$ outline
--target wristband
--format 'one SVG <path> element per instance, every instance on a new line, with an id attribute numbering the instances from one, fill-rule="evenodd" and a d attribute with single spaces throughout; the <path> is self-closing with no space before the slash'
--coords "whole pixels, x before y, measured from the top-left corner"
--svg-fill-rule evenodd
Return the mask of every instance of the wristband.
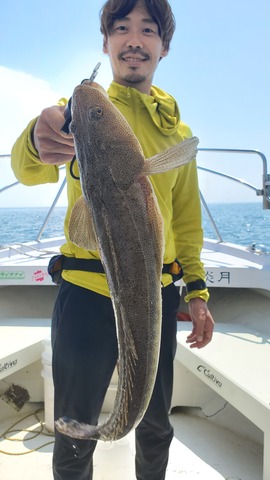
<path id="1" fill-rule="evenodd" d="M 196 290 L 203 290 L 207 288 L 206 283 L 205 281 L 200 279 L 192 282 L 187 283 L 186 286 L 187 292 L 189 293 Z"/>

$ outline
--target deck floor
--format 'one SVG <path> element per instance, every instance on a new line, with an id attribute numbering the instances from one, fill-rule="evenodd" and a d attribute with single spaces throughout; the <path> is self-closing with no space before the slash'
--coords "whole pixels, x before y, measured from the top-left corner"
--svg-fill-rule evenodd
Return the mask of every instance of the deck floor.
<path id="1" fill-rule="evenodd" d="M 225 429 L 207 421 L 189 411 L 182 410 L 172 414 L 171 418 L 175 431 L 175 436 L 171 446 L 169 463 L 167 473 L 166 480 L 197 480 L 262 480 L 262 446 L 252 441 L 244 439 Z M 13 480 L 20 478 L 27 480 L 36 480 L 38 474 L 38 480 L 53 480 L 51 465 L 54 437 L 48 434 L 44 426 L 41 432 L 44 419 L 44 412 L 41 408 L 36 415 L 33 414 L 41 405 L 32 405 L 30 411 L 28 407 L 20 416 L 21 421 L 15 425 L 15 416 L 11 416 L 0 422 L 0 464 L 1 480 Z M 99 443 L 95 453 L 94 462 L 95 467 L 94 480 L 135 480 L 134 465 L 134 434 L 132 433 L 127 437 L 113 444 Z"/>

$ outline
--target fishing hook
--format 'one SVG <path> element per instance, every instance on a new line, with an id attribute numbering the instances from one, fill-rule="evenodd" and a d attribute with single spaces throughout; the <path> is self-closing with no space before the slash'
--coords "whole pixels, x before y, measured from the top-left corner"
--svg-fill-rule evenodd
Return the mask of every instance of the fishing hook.
<path id="1" fill-rule="evenodd" d="M 70 133 L 69 126 L 71 122 L 72 118 L 71 113 L 71 108 L 72 98 L 71 96 L 67 104 L 64 112 L 65 122 L 62 127 L 61 130 L 63 132 L 67 134 L 69 134 Z M 92 82 L 93 82 L 97 75 L 99 67 L 100 67 L 101 63 L 99 61 L 98 63 L 95 67 L 89 79 L 86 79 L 82 80 L 81 84 L 83 84 L 86 80 Z"/>
<path id="2" fill-rule="evenodd" d="M 68 135 L 70 133 L 69 126 L 71 122 L 72 118 L 71 113 L 71 108 L 72 98 L 71 96 L 67 104 L 64 112 L 65 122 L 60 130 Z M 96 77 L 101 64 L 99 61 L 98 63 L 95 67 L 89 79 L 86 79 L 82 80 L 81 84 L 83 84 L 86 80 L 92 82 L 93 82 Z M 80 180 L 80 177 L 77 177 L 74 173 L 73 169 L 75 160 L 76 160 L 76 156 L 74 155 L 70 165 L 70 174 L 74 180 Z"/>

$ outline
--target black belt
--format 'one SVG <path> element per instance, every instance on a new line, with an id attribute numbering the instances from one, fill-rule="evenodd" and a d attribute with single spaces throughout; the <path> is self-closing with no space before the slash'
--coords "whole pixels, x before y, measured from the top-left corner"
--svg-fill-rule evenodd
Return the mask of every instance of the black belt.
<path id="1" fill-rule="evenodd" d="M 87 259 L 72 257 L 67 257 L 65 255 L 62 261 L 62 270 L 73 270 L 88 271 L 96 273 L 105 273 L 101 260 L 97 259 Z"/>
<path id="2" fill-rule="evenodd" d="M 57 284 L 61 284 L 61 274 L 63 270 L 70 270 L 87 271 L 97 273 L 105 273 L 102 263 L 99 259 L 87 259 L 72 257 L 67 257 L 61 254 L 62 255 L 57 255 L 51 258 L 48 267 L 48 272 L 52 278 L 52 281 Z M 180 279 L 183 275 L 183 271 L 179 262 L 176 260 L 169 264 L 164 264 L 162 269 L 162 273 L 167 273 L 172 275 L 174 282 Z"/>
<path id="3" fill-rule="evenodd" d="M 174 262 L 173 262 L 169 264 L 163 264 L 162 273 L 167 273 L 171 275 L 173 279 L 174 283 L 175 282 L 183 277 L 183 270 L 181 266 L 181 265 L 177 259 L 175 259 Z"/>

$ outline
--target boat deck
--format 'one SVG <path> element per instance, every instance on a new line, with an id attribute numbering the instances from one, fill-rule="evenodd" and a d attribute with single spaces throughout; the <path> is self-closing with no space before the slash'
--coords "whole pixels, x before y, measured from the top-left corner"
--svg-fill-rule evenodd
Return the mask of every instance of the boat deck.
<path id="1" fill-rule="evenodd" d="M 224 421 L 219 422 L 217 411 L 209 406 L 203 410 L 196 405 L 181 403 L 190 406 L 173 409 L 171 420 L 175 430 L 175 436 L 171 447 L 170 458 L 166 480 L 186 479 L 191 480 L 263 480 L 263 433 L 237 411 L 233 411 L 231 416 L 226 416 L 230 406 L 224 404 Z M 242 247 L 236 248 L 229 245 L 213 241 L 205 241 L 202 257 L 205 264 L 207 283 L 211 290 L 211 310 L 215 318 L 220 322 L 240 322 L 252 328 L 256 318 L 256 328 L 269 335 L 268 313 L 269 309 L 269 291 L 270 279 L 270 257 L 254 253 Z M 47 273 L 48 259 L 59 251 L 60 239 L 59 240 L 38 243 L 39 251 L 33 250 L 33 245 L 21 247 L 26 250 L 23 256 L 15 249 L 0 250 L 0 294 L 1 306 L 0 319 L 12 319 L 20 317 L 49 317 L 57 290 L 52 283 Z M 38 471 L 38 480 L 53 480 L 51 465 L 54 437 L 48 434 L 43 421 L 44 417 L 43 404 L 27 403 L 19 414 L 0 398 L 0 466 L 1 480 L 12 480 L 23 475 L 24 480 L 36 480 Z M 95 471 L 94 480 L 134 480 L 134 433 L 128 437 L 113 444 L 99 443 L 94 456 Z M 230 430 L 233 421 L 241 431 Z M 259 294 L 256 289 L 264 290 L 263 296 Z M 35 287 L 46 285 L 45 289 Z M 227 418 L 234 419 L 228 424 Z M 249 422 L 245 430 L 245 422 Z M 268 298 L 265 292 L 268 288 Z M 13 290 L 10 286 L 17 286 Z"/>
<path id="2" fill-rule="evenodd" d="M 179 409 L 171 414 L 171 421 L 174 426 L 175 434 L 171 447 L 169 463 L 167 471 L 166 480 L 199 480 L 262 480 L 262 446 L 255 442 L 238 436 L 226 429 L 208 421 L 198 415 L 198 409 Z M 22 476 L 26 480 L 36 480 L 38 471 L 39 480 L 53 480 L 51 465 L 54 437 L 48 433 L 43 423 L 44 413 L 38 404 L 29 404 L 16 420 L 21 422 L 15 424 L 14 416 L 10 416 L 10 406 L 1 403 L 1 410 L 6 409 L 6 418 L 0 422 L 1 435 L 0 452 L 0 462 L 1 480 L 13 480 Z M 99 442 L 94 457 L 94 480 L 135 480 L 134 465 L 134 432 L 118 442 L 108 443 Z"/>

